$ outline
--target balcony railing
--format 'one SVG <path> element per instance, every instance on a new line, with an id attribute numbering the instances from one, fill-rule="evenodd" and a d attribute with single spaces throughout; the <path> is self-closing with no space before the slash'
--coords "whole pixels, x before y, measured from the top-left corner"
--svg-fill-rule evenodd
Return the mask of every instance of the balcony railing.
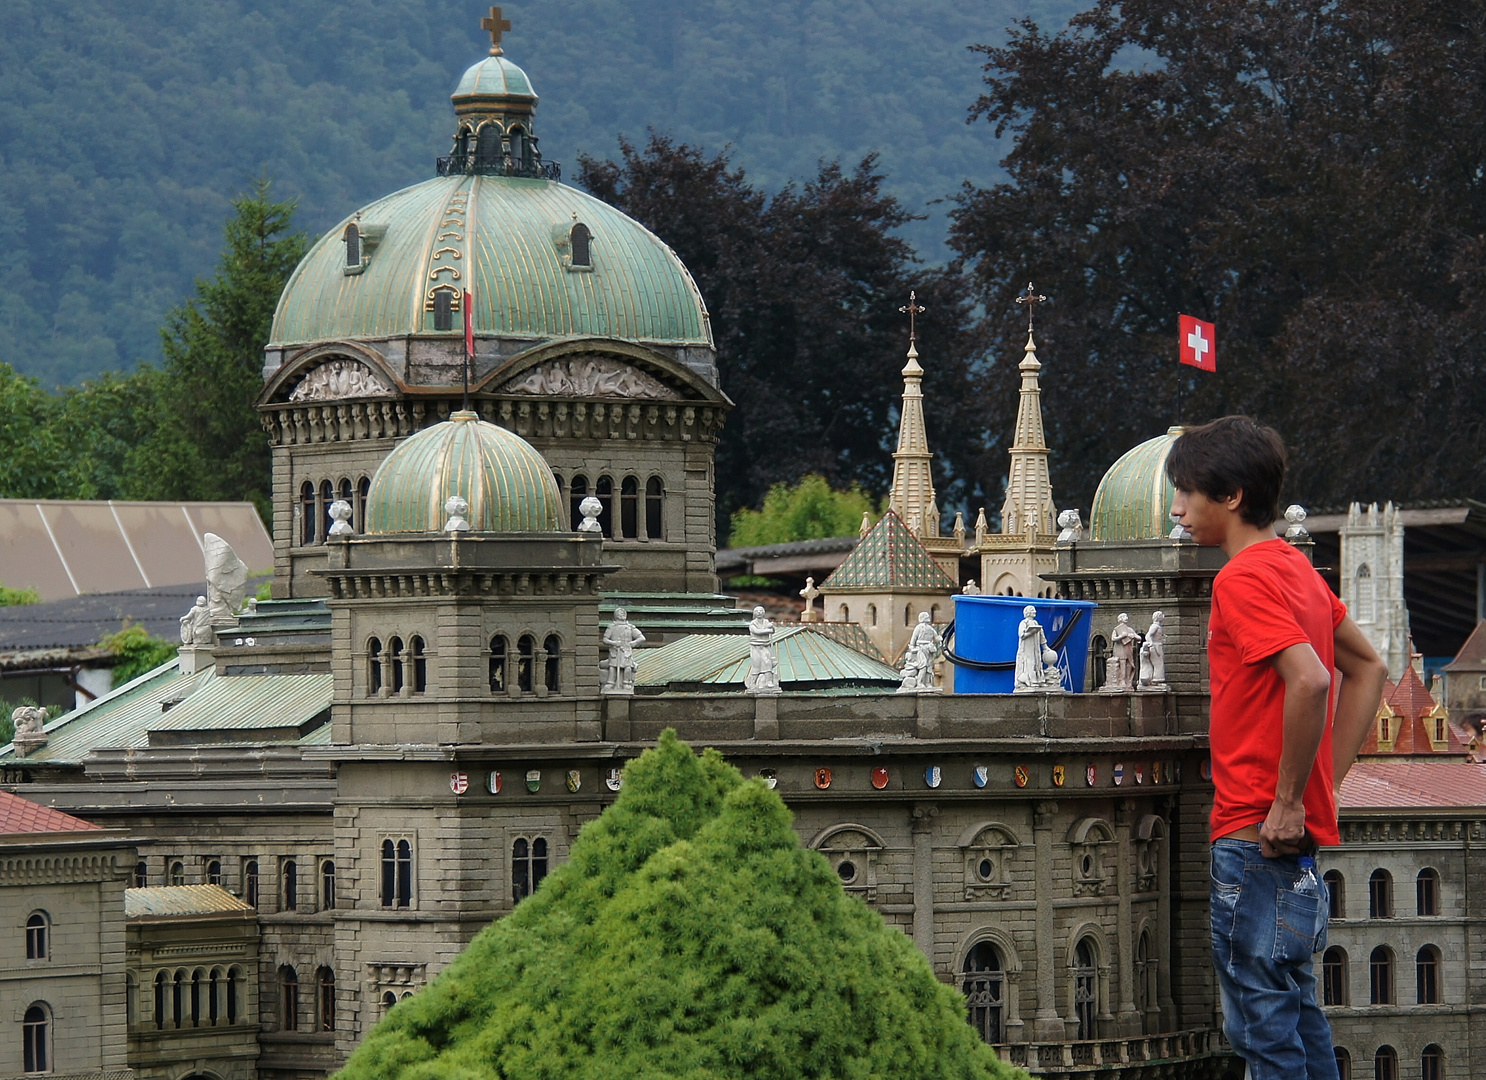
<path id="1" fill-rule="evenodd" d="M 1043 1077 L 1074 1077 L 1096 1072 L 1104 1076 L 1119 1076 L 1121 1066 L 1137 1067 L 1159 1062 L 1231 1056 L 1233 1052 L 1219 1030 L 1200 1029 L 1180 1032 L 1110 1040 L 1019 1043 L 1005 1044 L 998 1047 L 1004 1060 Z"/>
<path id="2" fill-rule="evenodd" d="M 463 175 L 488 175 L 560 180 L 561 168 L 560 163 L 555 161 L 520 161 L 507 157 L 492 158 L 471 153 L 440 157 L 436 159 L 436 168 L 438 176 Z"/>

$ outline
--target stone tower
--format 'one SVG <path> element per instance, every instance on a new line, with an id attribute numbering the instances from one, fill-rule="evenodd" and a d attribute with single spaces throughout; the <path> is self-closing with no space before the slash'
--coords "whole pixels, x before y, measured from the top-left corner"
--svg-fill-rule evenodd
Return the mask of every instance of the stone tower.
<path id="1" fill-rule="evenodd" d="M 1408 615 L 1403 592 L 1403 524 L 1398 510 L 1390 501 L 1380 510 L 1375 502 L 1365 509 L 1355 502 L 1349 508 L 1346 524 L 1340 529 L 1340 594 L 1354 620 L 1388 666 L 1390 678 L 1398 680 L 1410 662 L 1410 636 Z"/>

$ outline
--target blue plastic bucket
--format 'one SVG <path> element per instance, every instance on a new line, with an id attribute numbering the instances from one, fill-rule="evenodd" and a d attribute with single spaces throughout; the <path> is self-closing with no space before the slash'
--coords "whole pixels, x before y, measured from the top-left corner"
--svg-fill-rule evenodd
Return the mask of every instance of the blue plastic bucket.
<path id="1" fill-rule="evenodd" d="M 954 693 L 1012 693 L 1014 688 L 1014 667 L 1023 608 L 1033 606 L 1050 646 L 1056 650 L 1065 690 L 1084 693 L 1092 620 L 1090 613 L 1097 605 L 1092 601 L 958 594 L 953 596 L 955 608 L 954 634 L 949 646 L 951 661 L 955 663 Z M 977 668 L 976 663 L 996 665 L 993 669 Z"/>

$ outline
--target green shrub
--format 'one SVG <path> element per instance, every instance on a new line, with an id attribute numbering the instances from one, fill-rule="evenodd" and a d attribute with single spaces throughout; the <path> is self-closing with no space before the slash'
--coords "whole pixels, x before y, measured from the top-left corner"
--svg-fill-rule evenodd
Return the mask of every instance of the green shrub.
<path id="1" fill-rule="evenodd" d="M 0 607 L 9 606 L 22 606 L 40 603 L 40 595 L 35 589 L 27 588 L 12 588 L 0 584 Z"/>
<path id="2" fill-rule="evenodd" d="M 870 494 L 858 485 L 844 491 L 834 489 L 818 474 L 809 474 L 800 479 L 796 485 L 776 484 L 769 489 L 760 510 L 740 509 L 732 514 L 728 542 L 729 547 L 745 547 L 832 537 L 857 536 L 864 513 L 876 516 L 876 508 Z"/>
<path id="3" fill-rule="evenodd" d="M 167 662 L 176 656 L 179 647 L 163 639 L 152 636 L 145 627 L 136 624 L 126 626 L 117 633 L 107 636 L 99 642 L 99 646 L 112 652 L 117 659 L 113 669 L 113 684 L 119 686 Z"/>
<path id="4" fill-rule="evenodd" d="M 829 1077 L 894 1080 L 1000 1078 L 1023 1075 L 1003 1065 L 966 1023 L 964 1001 L 940 982 L 909 940 L 859 900 L 847 895 L 823 856 L 802 848 L 781 798 L 757 781 L 746 781 L 713 750 L 698 757 L 668 730 L 657 745 L 628 766 L 618 801 L 577 837 L 568 860 L 508 916 L 490 926 L 426 989 L 398 1005 L 368 1035 L 336 1080 L 700 1080 Z"/>

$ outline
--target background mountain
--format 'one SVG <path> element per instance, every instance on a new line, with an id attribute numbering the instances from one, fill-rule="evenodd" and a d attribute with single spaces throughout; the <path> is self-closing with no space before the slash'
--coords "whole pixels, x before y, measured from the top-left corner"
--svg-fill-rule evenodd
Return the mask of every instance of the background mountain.
<path id="1" fill-rule="evenodd" d="M 429 176 L 453 129 L 448 97 L 461 71 L 489 48 L 477 22 L 486 8 L 460 0 L 366 0 L 309 5 L 280 0 L 116 0 L 84 5 L 7 0 L 0 8 L 0 359 L 51 387 L 160 357 L 159 325 L 213 267 L 230 201 L 262 174 L 274 177 L 276 197 L 299 197 L 298 224 L 316 235 L 359 204 Z M 768 189 L 816 175 L 818 159 L 840 157 L 847 166 L 878 150 L 889 191 L 930 219 L 907 226 L 904 233 L 931 262 L 945 257 L 943 199 L 968 179 L 981 186 L 1000 180 L 1000 149 L 988 125 L 966 126 L 966 110 L 981 90 L 979 58 L 967 45 L 1003 41 L 1010 20 L 1028 14 L 1049 28 L 1060 26 L 1078 5 L 1070 0 L 995 1 L 972 6 L 949 0 L 922 0 L 910 9 L 884 0 L 760 0 L 745 6 L 713 0 L 552 0 L 503 6 L 515 25 L 505 44 L 542 96 L 538 124 L 544 154 L 575 176 L 578 152 L 614 158 L 620 133 L 641 141 L 648 126 L 714 151 L 731 144 L 752 182 Z"/>

